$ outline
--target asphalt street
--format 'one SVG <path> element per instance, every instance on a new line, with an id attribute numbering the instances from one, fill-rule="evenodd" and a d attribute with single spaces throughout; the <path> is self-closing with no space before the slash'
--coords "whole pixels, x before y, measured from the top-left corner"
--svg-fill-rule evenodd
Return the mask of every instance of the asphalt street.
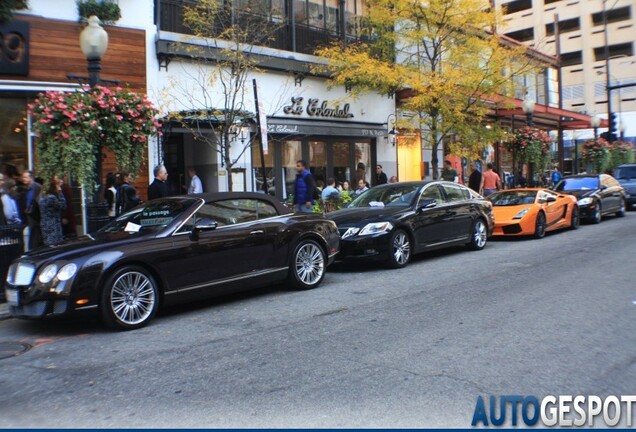
<path id="1" fill-rule="evenodd" d="M 585 395 L 634 394 L 636 382 L 636 211 L 623 218 L 608 217 L 599 225 L 583 225 L 579 230 L 554 233 L 541 240 L 495 240 L 478 253 L 459 248 L 422 255 L 404 270 L 387 270 L 368 265 L 338 264 L 331 268 L 320 289 L 299 293 L 279 287 L 163 311 L 148 327 L 132 332 L 110 332 L 97 323 L 69 319 L 36 322 L 11 319 L 0 321 L 0 343 L 27 342 L 32 348 L 20 355 L 0 360 L 0 427 L 469 427 L 478 395 Z"/>

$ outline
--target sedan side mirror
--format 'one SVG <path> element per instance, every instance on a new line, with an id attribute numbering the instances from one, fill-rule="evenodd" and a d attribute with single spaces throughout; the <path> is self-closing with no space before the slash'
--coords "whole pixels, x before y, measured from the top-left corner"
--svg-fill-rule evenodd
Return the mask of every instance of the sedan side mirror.
<path id="1" fill-rule="evenodd" d="M 437 206 L 437 201 L 434 199 L 426 199 L 421 202 L 419 207 L 418 210 L 421 211 L 425 209 L 433 208 Z"/>

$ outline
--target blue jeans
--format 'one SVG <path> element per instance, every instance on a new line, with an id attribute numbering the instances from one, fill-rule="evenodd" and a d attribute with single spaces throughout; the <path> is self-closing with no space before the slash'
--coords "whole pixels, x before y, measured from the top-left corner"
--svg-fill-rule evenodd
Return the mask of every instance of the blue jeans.
<path id="1" fill-rule="evenodd" d="M 484 189 L 484 195 L 485 197 L 490 195 L 498 191 L 495 189 Z"/>
<path id="2" fill-rule="evenodd" d="M 295 212 L 298 213 L 313 213 L 313 211 L 312 207 L 307 208 L 305 203 L 297 203 L 295 206 Z"/>

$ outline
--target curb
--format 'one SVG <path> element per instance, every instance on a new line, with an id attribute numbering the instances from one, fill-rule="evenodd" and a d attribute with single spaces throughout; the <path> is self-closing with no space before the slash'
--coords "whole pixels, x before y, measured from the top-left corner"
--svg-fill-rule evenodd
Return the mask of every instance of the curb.
<path id="1" fill-rule="evenodd" d="M 11 318 L 11 315 L 10 315 L 7 303 L 0 303 L 0 321 L 5 320 Z"/>

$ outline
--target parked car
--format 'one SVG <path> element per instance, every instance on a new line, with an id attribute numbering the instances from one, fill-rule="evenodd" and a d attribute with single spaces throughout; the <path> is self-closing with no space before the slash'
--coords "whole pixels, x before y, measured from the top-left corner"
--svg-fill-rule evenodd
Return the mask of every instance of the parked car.
<path id="1" fill-rule="evenodd" d="M 536 188 L 532 189 L 516 189 L 500 191 L 487 197 L 492 202 L 495 221 L 493 236 L 518 236 L 531 235 L 537 238 L 543 238 L 547 231 L 557 230 L 568 227 L 574 229 L 578 228 L 580 222 L 577 198 L 571 195 L 559 194 L 547 189 Z"/>
<path id="2" fill-rule="evenodd" d="M 628 210 L 636 205 L 636 164 L 626 164 L 620 166 L 616 168 L 614 173 L 615 177 L 619 182 L 625 189 L 625 199 L 626 205 Z"/>
<path id="3" fill-rule="evenodd" d="M 377 186 L 363 193 L 351 202 L 346 208 L 326 215 L 336 223 L 341 236 L 341 251 L 337 259 L 359 259 L 383 261 L 393 268 L 405 267 L 409 262 L 412 254 L 434 249 L 464 244 L 475 250 L 483 249 L 494 225 L 494 221 L 491 203 L 463 185 L 441 181 L 405 182 Z"/>
<path id="4" fill-rule="evenodd" d="M 58 246 L 39 248 L 21 257 L 12 264 L 7 279 L 6 292 L 11 314 L 16 317 L 38 318 L 87 310 L 98 312 L 105 323 L 117 329 L 131 329 L 143 326 L 155 315 L 158 307 L 241 290 L 285 280 L 294 288 L 308 289 L 317 287 L 322 281 L 327 267 L 333 260 L 339 248 L 339 237 L 335 223 L 318 216 L 293 215 L 288 208 L 265 194 L 253 193 L 212 193 L 152 200 L 119 217 L 96 233 Z"/>
<path id="5" fill-rule="evenodd" d="M 611 214 L 621 217 L 625 215 L 626 205 L 626 197 L 625 190 L 616 179 L 609 175 L 605 174 L 582 174 L 564 177 L 555 187 L 555 191 L 566 194 L 570 194 L 577 197 L 580 213 L 580 217 L 588 220 L 594 223 L 600 223 L 603 216 Z"/>

